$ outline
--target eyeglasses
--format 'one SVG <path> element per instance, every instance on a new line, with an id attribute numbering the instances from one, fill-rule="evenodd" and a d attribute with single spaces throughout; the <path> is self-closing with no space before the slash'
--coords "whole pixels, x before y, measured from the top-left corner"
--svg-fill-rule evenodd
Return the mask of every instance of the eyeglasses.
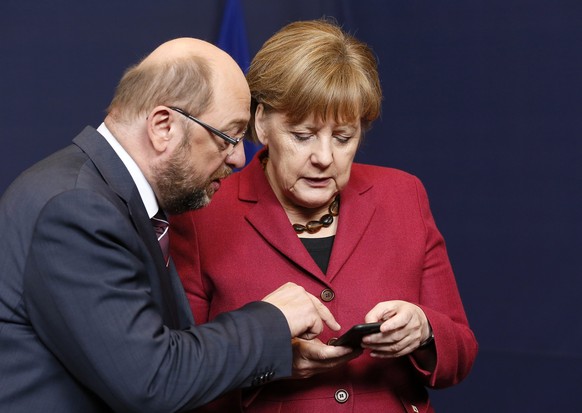
<path id="1" fill-rule="evenodd" d="M 244 139 L 244 135 L 239 138 L 234 138 L 203 122 L 191 115 L 185 111 L 177 107 L 170 107 L 169 108 L 177 112 L 200 125 L 201 126 L 225 141 L 229 144 L 232 145 L 232 149 L 229 153 L 230 156 L 234 152 L 234 148 Z"/>

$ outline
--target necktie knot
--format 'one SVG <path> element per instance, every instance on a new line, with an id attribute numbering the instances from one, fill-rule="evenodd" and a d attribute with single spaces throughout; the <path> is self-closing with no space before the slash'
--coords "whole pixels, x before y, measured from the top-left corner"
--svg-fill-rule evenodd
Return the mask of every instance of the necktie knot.
<path id="1" fill-rule="evenodd" d="M 159 210 L 154 217 L 151 218 L 151 222 L 155 231 L 157 238 L 161 248 L 166 266 L 168 266 L 169 262 L 169 223 L 165 215 L 162 210 Z"/>

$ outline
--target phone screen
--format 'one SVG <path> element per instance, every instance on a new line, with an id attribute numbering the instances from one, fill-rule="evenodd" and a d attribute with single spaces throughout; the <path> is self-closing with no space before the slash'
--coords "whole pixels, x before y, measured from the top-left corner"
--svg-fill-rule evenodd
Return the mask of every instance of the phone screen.
<path id="1" fill-rule="evenodd" d="M 383 322 L 377 322 L 373 323 L 358 324 L 351 327 L 348 331 L 338 338 L 333 340 L 329 342 L 330 345 L 337 346 L 345 346 L 355 348 L 361 347 L 361 340 L 363 336 L 380 332 L 380 326 Z"/>

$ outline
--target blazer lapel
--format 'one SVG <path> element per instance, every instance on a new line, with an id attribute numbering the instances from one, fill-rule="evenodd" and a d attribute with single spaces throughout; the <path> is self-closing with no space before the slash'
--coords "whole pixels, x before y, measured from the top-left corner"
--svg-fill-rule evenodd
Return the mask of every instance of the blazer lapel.
<path id="1" fill-rule="evenodd" d="M 261 169 L 261 165 L 257 155 L 250 165 L 240 172 L 239 198 L 257 203 L 246 215 L 247 221 L 258 231 L 265 240 L 290 260 L 309 273 L 327 283 L 331 281 L 341 269 L 355 249 L 370 223 L 376 207 L 371 200 L 370 186 L 368 182 L 355 179 L 341 192 L 339 223 L 329 264 L 327 274 L 323 274 L 299 239 Z"/>
<path id="2" fill-rule="evenodd" d="M 271 188 L 265 176 L 257 154 L 251 163 L 240 172 L 239 198 L 246 201 L 256 202 L 255 206 L 244 217 L 265 240 L 287 258 L 309 273 L 324 280 L 325 276 L 306 250 L 293 229 L 286 214 Z"/>
<path id="3" fill-rule="evenodd" d="M 331 281 L 339 272 L 343 266 L 354 252 L 363 235 L 370 224 L 376 208 L 373 202 L 371 202 L 371 193 L 358 187 L 359 186 L 350 184 L 341 192 L 340 205 L 340 211 L 337 231 L 327 272 L 327 278 Z"/>
<path id="4" fill-rule="evenodd" d="M 294 263 L 308 272 L 320 278 L 325 278 L 324 274 L 313 260 L 297 236 L 277 199 L 273 200 L 261 197 L 254 208 L 250 210 L 246 217 L 248 221 L 263 238 L 276 249 Z"/>

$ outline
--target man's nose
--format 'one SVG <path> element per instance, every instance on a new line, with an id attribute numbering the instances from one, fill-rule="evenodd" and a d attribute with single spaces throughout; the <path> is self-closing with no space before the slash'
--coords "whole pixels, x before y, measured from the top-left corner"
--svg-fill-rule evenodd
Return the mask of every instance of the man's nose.
<path id="1" fill-rule="evenodd" d="M 226 163 L 233 168 L 241 168 L 245 165 L 246 157 L 245 158 L 244 142 L 241 142 L 235 146 L 232 151 L 227 155 L 226 159 Z"/>

